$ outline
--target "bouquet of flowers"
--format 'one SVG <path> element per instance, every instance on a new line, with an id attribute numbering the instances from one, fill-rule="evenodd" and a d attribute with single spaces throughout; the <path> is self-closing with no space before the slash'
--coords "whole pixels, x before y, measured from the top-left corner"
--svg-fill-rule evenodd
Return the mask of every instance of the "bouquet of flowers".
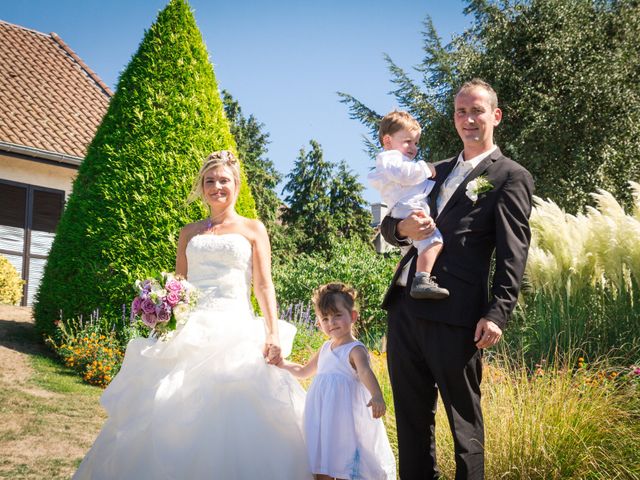
<path id="1" fill-rule="evenodd" d="M 156 278 L 149 278 L 142 281 L 138 280 L 134 283 L 138 295 L 132 300 L 131 311 L 131 318 L 133 322 L 139 316 L 144 325 L 149 328 L 150 334 L 158 338 L 165 338 L 167 334 L 186 322 L 186 314 L 190 308 L 194 306 L 197 299 L 196 289 L 184 279 L 178 277 L 170 273 L 164 272 Z"/>

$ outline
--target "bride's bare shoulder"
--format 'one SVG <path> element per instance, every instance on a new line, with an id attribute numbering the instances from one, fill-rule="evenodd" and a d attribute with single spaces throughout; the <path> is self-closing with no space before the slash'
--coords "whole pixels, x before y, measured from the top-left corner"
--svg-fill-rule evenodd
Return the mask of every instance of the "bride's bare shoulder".
<path id="1" fill-rule="evenodd" d="M 244 231 L 245 236 L 249 237 L 254 242 L 258 239 L 262 237 L 267 235 L 267 231 L 264 225 L 260 220 L 241 217 L 240 225 L 242 230 Z"/>
<path id="2" fill-rule="evenodd" d="M 186 243 L 194 236 L 204 230 L 205 226 L 205 221 L 201 220 L 196 222 L 190 223 L 182 227 L 180 231 L 180 240 Z"/>

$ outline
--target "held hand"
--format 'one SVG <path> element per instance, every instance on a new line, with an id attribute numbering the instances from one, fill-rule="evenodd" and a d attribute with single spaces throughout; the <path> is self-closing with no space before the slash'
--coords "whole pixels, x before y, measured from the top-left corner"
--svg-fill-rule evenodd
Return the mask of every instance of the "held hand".
<path id="1" fill-rule="evenodd" d="M 496 344 L 500 339 L 502 335 L 502 330 L 492 321 L 483 317 L 479 321 L 476 328 L 474 336 L 474 340 L 478 349 L 483 349 L 488 348 Z"/>
<path id="2" fill-rule="evenodd" d="M 397 226 L 397 234 L 402 237 L 407 237 L 414 241 L 418 240 L 422 240 L 426 238 L 434 232 L 436 227 L 433 219 L 421 210 L 415 210 L 407 217 L 399 222 Z"/>
<path id="3" fill-rule="evenodd" d="M 373 396 L 366 406 L 372 407 L 372 414 L 375 419 L 382 417 L 386 411 L 386 405 L 382 396 Z"/>
<path id="4" fill-rule="evenodd" d="M 283 359 L 281 355 L 281 349 L 279 345 L 275 343 L 265 343 L 263 350 L 263 355 L 267 363 L 271 365 L 277 365 L 281 363 Z"/>

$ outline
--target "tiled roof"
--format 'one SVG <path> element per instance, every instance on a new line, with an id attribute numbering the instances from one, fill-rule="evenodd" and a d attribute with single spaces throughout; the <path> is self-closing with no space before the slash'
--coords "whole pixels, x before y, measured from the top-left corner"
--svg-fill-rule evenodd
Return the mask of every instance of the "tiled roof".
<path id="1" fill-rule="evenodd" d="M 113 93 L 55 33 L 45 34 L 0 20 L 0 149 L 7 149 L 7 145 L 22 146 L 34 151 L 50 152 L 72 157 L 84 158 L 88 146 L 107 109 L 111 97 Z"/>

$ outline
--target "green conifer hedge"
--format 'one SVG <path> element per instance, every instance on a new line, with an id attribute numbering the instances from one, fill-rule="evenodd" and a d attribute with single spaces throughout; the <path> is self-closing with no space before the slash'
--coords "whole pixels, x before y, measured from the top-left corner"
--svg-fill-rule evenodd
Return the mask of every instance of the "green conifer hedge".
<path id="1" fill-rule="evenodd" d="M 236 148 L 225 116 L 213 69 L 190 7 L 185 0 L 171 0 L 145 35 L 136 53 L 120 77 L 114 97 L 80 168 L 53 244 L 35 304 L 36 324 L 41 332 L 50 333 L 61 311 L 65 319 L 92 312 L 96 308 L 109 317 L 119 318 L 123 304 L 130 304 L 133 282 L 154 272 L 174 270 L 177 237 L 181 226 L 204 217 L 207 211 L 199 204 L 186 205 L 186 199 L 202 161 L 211 151 Z M 255 205 L 243 173 L 243 185 L 237 205 L 238 213 L 255 218 Z"/>

